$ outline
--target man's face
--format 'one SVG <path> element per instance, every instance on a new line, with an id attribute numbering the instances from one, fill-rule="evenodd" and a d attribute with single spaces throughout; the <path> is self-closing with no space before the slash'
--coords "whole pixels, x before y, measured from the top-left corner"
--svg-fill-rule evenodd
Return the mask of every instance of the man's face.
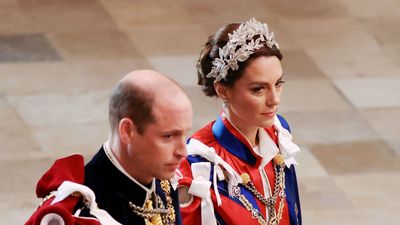
<path id="1" fill-rule="evenodd" d="M 192 125 L 192 117 L 193 113 L 190 103 L 186 98 L 181 101 L 178 99 L 155 102 L 153 106 L 153 114 L 155 118 L 154 122 L 147 125 L 141 135 L 135 130 L 132 139 L 132 146 L 128 146 L 129 162 L 129 167 L 135 170 L 135 178 L 144 183 L 150 182 L 152 178 L 165 179 L 169 179 L 173 177 L 182 159 L 187 156 L 186 143 L 186 135 Z"/>

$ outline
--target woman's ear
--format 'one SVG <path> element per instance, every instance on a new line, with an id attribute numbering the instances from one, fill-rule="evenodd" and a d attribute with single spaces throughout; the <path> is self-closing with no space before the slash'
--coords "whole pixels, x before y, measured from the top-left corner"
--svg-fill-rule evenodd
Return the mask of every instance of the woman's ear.
<path id="1" fill-rule="evenodd" d="M 227 100 L 228 96 L 227 95 L 227 87 L 218 82 L 216 83 L 214 83 L 214 88 L 219 98 L 223 100 Z"/>
<path id="2" fill-rule="evenodd" d="M 126 145 L 130 144 L 133 136 L 136 131 L 136 127 L 131 119 L 127 118 L 124 118 L 120 120 L 118 129 L 120 138 L 122 143 Z"/>

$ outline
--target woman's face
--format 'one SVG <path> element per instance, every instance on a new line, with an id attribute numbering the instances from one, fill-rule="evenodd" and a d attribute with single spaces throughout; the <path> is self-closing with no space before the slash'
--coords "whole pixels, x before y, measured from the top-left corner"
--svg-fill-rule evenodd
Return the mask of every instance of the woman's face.
<path id="1" fill-rule="evenodd" d="M 261 56 L 252 61 L 246 68 L 242 77 L 236 81 L 232 87 L 225 88 L 225 96 L 229 104 L 228 103 L 229 118 L 239 130 L 244 131 L 261 127 L 263 128 L 272 126 L 274 121 L 282 90 L 283 78 L 283 73 L 280 61 L 276 56 Z"/>

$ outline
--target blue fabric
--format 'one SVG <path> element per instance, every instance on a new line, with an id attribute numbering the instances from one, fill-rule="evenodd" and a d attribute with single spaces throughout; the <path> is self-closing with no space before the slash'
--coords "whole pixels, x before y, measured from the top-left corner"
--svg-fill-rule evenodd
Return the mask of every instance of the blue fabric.
<path id="1" fill-rule="evenodd" d="M 295 170 L 294 166 L 289 167 L 291 168 L 285 168 L 285 187 L 286 198 L 288 205 L 289 212 L 290 222 L 291 225 L 302 225 L 301 211 L 299 195 L 298 190 L 297 179 Z M 282 116 L 278 115 L 277 114 L 279 121 L 280 121 L 282 126 L 290 132 L 291 132 L 290 127 L 288 123 Z"/>
<path id="2" fill-rule="evenodd" d="M 219 192 L 222 195 L 229 198 L 238 204 L 243 205 L 239 200 L 239 199 L 233 197 L 233 198 L 229 196 L 228 188 L 228 184 L 227 182 L 223 180 L 224 181 L 217 181 L 217 184 Z M 253 206 L 255 208 L 260 211 L 260 210 L 256 202 L 254 195 L 246 189 L 244 187 L 240 186 L 241 193 L 246 197 Z M 204 162 L 208 162 L 207 160 L 199 156 L 188 156 L 188 161 L 190 165 L 193 163 Z M 214 170 L 213 163 L 211 163 L 210 179 L 208 180 L 212 183 L 211 188 L 212 190 L 214 187 L 213 182 L 213 178 Z"/>
<path id="3" fill-rule="evenodd" d="M 301 213 L 300 201 L 298 192 L 298 188 L 296 175 L 294 166 L 289 167 L 291 168 L 285 168 L 285 181 L 286 189 L 285 187 L 286 198 L 288 205 L 289 212 L 290 222 L 291 225 L 300 225 L 302 224 Z"/>
<path id="4" fill-rule="evenodd" d="M 98 152 L 85 167 L 85 179 L 84 184 L 93 190 L 95 194 L 98 207 L 107 211 L 115 220 L 124 225 L 145 225 L 144 219 L 141 217 L 133 213 L 128 202 L 131 202 L 137 205 L 143 205 L 146 197 L 146 193 L 142 188 L 127 177 L 114 166 L 106 155 L 104 150 L 102 147 Z M 172 198 L 176 216 L 176 225 L 181 225 L 182 222 L 177 191 L 171 188 L 170 198 Z M 167 204 L 165 194 L 160 185 L 160 181 L 156 178 L 156 192 L 161 198 L 165 206 Z M 90 216 L 88 211 L 84 212 L 80 214 Z"/>
<path id="5" fill-rule="evenodd" d="M 240 201 L 240 200 L 234 197 L 230 197 L 229 195 L 228 188 L 228 183 L 225 181 L 220 181 L 218 182 L 217 183 L 218 189 L 220 194 L 231 199 L 233 201 L 243 206 L 244 208 L 244 206 Z M 256 199 L 254 195 L 241 185 L 239 187 L 241 192 L 251 204 L 253 207 L 259 211 L 261 211 L 260 210 L 256 201 Z M 213 177 L 212 175 L 210 181 L 212 182 Z M 212 171 L 211 176 L 213 173 Z M 213 188 L 213 184 L 212 187 L 210 188 Z"/>
<path id="6" fill-rule="evenodd" d="M 217 224 L 220 225 L 229 225 L 226 223 L 225 222 L 221 216 L 215 211 L 215 217 L 217 221 Z"/>
<path id="7" fill-rule="evenodd" d="M 212 126 L 212 132 L 219 145 L 220 145 L 230 153 L 250 165 L 254 166 L 258 159 L 252 154 L 244 143 L 243 143 L 231 133 L 225 125 L 220 116 Z M 290 225 L 302 225 L 300 202 L 298 191 L 297 180 L 294 165 L 289 168 L 285 168 L 285 187 L 286 199 L 288 206 L 290 221 Z M 238 199 L 229 197 L 227 181 L 218 181 L 217 183 L 220 194 L 229 198 L 236 203 L 243 205 Z M 260 211 L 254 195 L 241 185 L 240 186 L 241 192 L 249 201 L 253 207 Z M 198 156 L 188 156 L 189 163 L 204 162 L 208 160 Z M 290 133 L 290 128 L 288 123 L 282 116 L 278 115 L 278 118 L 283 128 L 287 129 Z M 223 220 L 220 215 L 216 214 L 217 221 L 221 224 L 227 224 Z M 213 177 L 213 167 L 211 168 L 210 180 L 212 183 Z"/>
<path id="8" fill-rule="evenodd" d="M 247 146 L 235 137 L 227 128 L 224 124 L 220 116 L 218 118 L 215 122 L 212 127 L 212 131 L 214 136 L 219 144 L 223 147 L 229 152 L 247 163 L 254 166 L 256 164 L 257 158 L 248 150 Z"/>
<path id="9" fill-rule="evenodd" d="M 281 116 L 277 114 L 277 116 L 283 128 L 284 127 L 286 129 L 290 132 L 291 132 L 288 122 Z"/>

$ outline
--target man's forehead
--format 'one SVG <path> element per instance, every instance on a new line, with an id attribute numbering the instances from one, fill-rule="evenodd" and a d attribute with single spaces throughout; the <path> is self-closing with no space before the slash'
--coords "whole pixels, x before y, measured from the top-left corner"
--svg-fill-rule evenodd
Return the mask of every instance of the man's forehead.
<path id="1" fill-rule="evenodd" d="M 161 124 L 165 122 L 166 121 L 174 121 L 178 120 L 177 122 L 182 119 L 189 116 L 190 116 L 191 119 L 192 114 L 192 110 L 191 105 L 189 100 L 180 99 L 176 99 L 172 100 L 160 101 L 158 104 L 156 103 L 153 105 L 152 112 L 154 119 L 154 123 L 157 124 Z"/>

